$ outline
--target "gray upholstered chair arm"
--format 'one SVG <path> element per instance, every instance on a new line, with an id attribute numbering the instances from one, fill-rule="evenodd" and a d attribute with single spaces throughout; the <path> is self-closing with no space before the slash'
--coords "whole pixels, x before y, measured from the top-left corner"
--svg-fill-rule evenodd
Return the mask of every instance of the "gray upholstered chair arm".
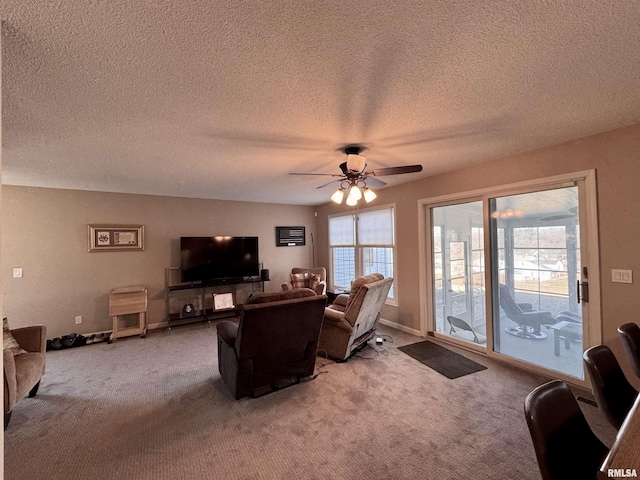
<path id="1" fill-rule="evenodd" d="M 13 353 L 9 350 L 3 350 L 4 374 L 4 412 L 10 412 L 17 401 L 16 394 L 17 396 L 17 383 L 15 362 Z"/>
<path id="2" fill-rule="evenodd" d="M 336 296 L 334 303 L 344 306 L 346 306 L 348 302 L 349 298 L 349 294 L 338 294 L 340 295 Z"/>
<path id="3" fill-rule="evenodd" d="M 228 321 L 222 321 L 217 324 L 217 332 L 219 337 L 229 346 L 234 347 L 236 341 L 238 330 L 238 324 Z"/>
<path id="4" fill-rule="evenodd" d="M 13 336 L 21 347 L 28 352 L 43 353 L 46 351 L 46 326 L 42 325 L 34 325 L 10 330 Z"/>
<path id="5" fill-rule="evenodd" d="M 327 307 L 334 310 L 336 310 L 335 311 L 344 313 L 345 312 L 347 303 L 348 303 L 349 295 L 345 294 L 341 294 L 337 296 L 336 296 L 333 302 Z"/>
<path id="6" fill-rule="evenodd" d="M 347 332 L 352 332 L 353 328 L 345 318 L 344 312 L 337 311 L 327 307 L 324 314 L 324 324 L 334 326 L 339 328 Z"/>
<path id="7" fill-rule="evenodd" d="M 315 291 L 318 295 L 325 295 L 326 293 L 326 289 L 327 285 L 326 281 L 322 281 L 316 286 Z"/>

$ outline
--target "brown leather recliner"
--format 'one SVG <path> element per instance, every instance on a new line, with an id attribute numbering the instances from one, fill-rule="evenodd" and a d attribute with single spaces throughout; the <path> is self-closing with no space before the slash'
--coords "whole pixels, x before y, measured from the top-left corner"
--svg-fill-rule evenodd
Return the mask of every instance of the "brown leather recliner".
<path id="1" fill-rule="evenodd" d="M 248 396 L 256 396 L 298 382 L 303 378 L 313 375 L 315 366 L 319 338 L 327 296 L 319 296 L 311 289 L 296 289 L 288 292 L 263 293 L 255 295 L 243 306 L 239 322 L 223 321 L 217 325 L 218 351 L 218 366 L 220 374 L 236 399 Z"/>
<path id="2" fill-rule="evenodd" d="M 22 399 L 27 396 L 32 397 L 36 395 L 41 379 L 45 371 L 46 349 L 46 325 L 36 325 L 9 330 L 21 348 L 28 352 L 15 355 L 9 350 L 3 350 L 4 374 L 4 429 L 8 425 L 14 406 Z"/>
<path id="3" fill-rule="evenodd" d="M 324 352 L 329 357 L 339 360 L 346 360 L 367 341 L 374 336 L 379 319 L 393 281 L 392 277 L 384 278 L 382 274 L 377 273 L 356 278 L 351 284 L 351 293 L 339 295 L 334 302 L 325 309 L 325 316 L 321 334 L 319 350 Z"/>

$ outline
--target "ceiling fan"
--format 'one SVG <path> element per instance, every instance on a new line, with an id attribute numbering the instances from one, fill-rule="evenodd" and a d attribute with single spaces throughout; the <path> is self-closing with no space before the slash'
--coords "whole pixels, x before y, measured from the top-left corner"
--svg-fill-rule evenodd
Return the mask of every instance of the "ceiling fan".
<path id="1" fill-rule="evenodd" d="M 337 179 L 322 185 L 316 188 L 323 188 L 336 182 L 340 183 L 339 189 L 331 196 L 331 200 L 338 204 L 342 203 L 345 191 L 349 190 L 346 202 L 348 206 L 355 206 L 363 196 L 367 204 L 378 196 L 369 187 L 382 187 L 387 183 L 374 177 L 411 173 L 422 171 L 422 165 L 414 165 L 382 168 L 367 170 L 366 157 L 361 154 L 365 147 L 358 144 L 350 144 L 339 149 L 347 156 L 346 161 L 339 165 L 342 174 L 308 173 L 289 173 L 293 175 L 312 175 L 338 177 Z"/>

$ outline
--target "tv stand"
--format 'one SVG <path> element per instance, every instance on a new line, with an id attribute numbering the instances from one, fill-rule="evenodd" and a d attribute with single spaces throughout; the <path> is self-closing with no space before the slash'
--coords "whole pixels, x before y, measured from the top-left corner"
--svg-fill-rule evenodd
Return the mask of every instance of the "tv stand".
<path id="1" fill-rule="evenodd" d="M 244 303 L 251 293 L 264 291 L 264 281 L 259 276 L 251 277 L 224 278 L 200 282 L 179 282 L 180 271 L 179 267 L 167 267 L 165 273 L 165 296 L 166 316 L 169 330 L 172 326 L 199 321 L 216 319 L 238 315 L 239 307 Z M 222 295 L 217 309 L 213 301 L 213 294 L 232 294 L 232 302 L 228 301 L 228 296 Z"/>

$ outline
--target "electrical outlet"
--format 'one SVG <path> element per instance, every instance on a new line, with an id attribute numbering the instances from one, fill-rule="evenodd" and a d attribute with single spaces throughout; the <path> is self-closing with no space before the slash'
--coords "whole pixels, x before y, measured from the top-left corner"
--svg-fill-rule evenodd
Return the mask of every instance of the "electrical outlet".
<path id="1" fill-rule="evenodd" d="M 23 276 L 23 269 L 21 268 L 13 268 L 13 272 L 12 274 L 13 278 L 22 278 Z"/>
<path id="2" fill-rule="evenodd" d="M 77 324 L 81 324 L 82 322 L 82 317 L 80 314 L 79 316 L 75 316 L 75 323 Z"/>

